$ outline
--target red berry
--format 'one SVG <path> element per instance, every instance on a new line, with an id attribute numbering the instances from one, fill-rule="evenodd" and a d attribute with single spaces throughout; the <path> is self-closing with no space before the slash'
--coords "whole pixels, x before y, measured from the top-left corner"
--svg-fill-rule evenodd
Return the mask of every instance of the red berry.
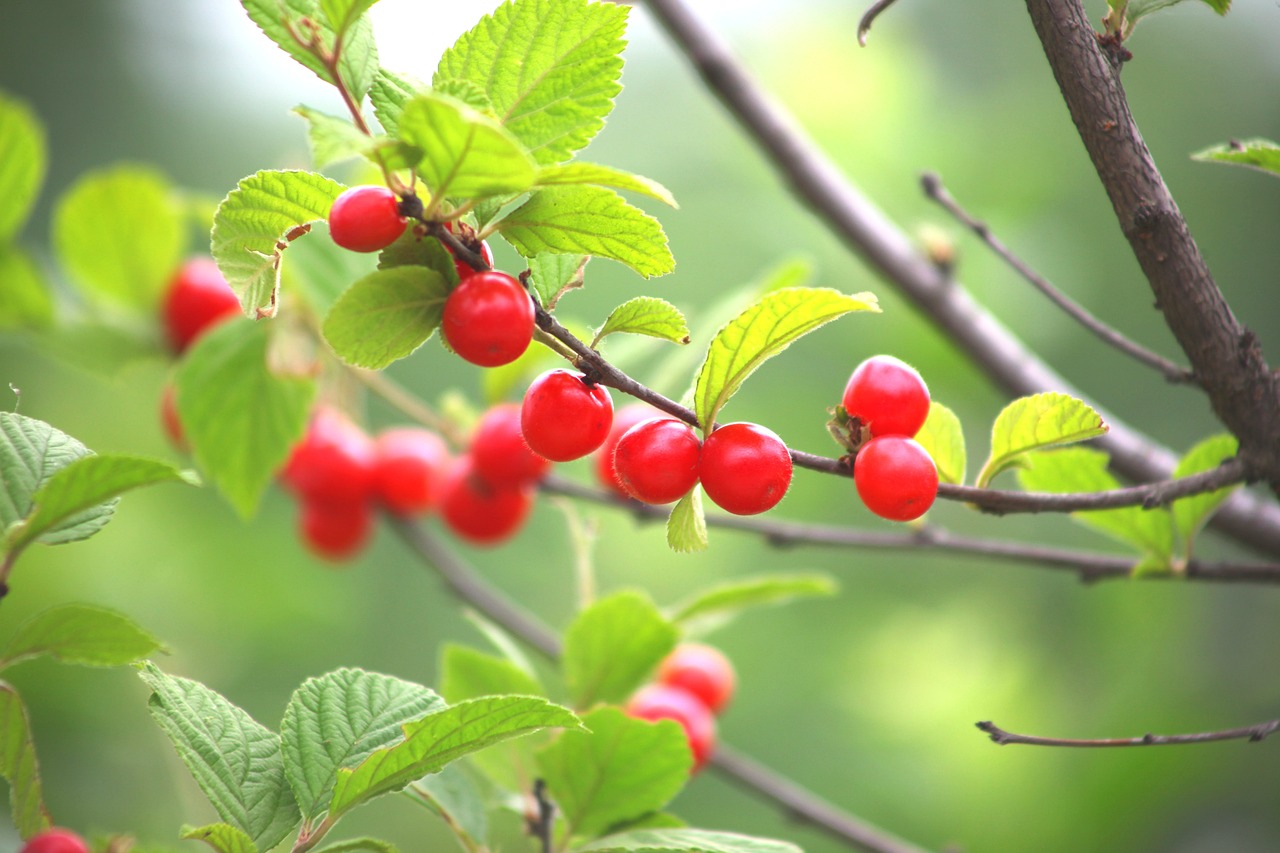
<path id="1" fill-rule="evenodd" d="M 445 522 L 454 533 L 473 544 L 482 545 L 495 545 L 511 537 L 519 530 L 532 508 L 535 492 L 533 485 L 492 486 L 474 475 L 472 459 L 465 455 L 456 461 L 446 483 L 440 511 Z"/>
<path id="2" fill-rule="evenodd" d="M 201 257 L 188 260 L 170 281 L 163 304 L 163 317 L 168 341 L 175 352 L 182 353 L 204 332 L 221 322 L 241 312 L 240 301 L 211 258 Z"/>
<path id="3" fill-rule="evenodd" d="M 555 461 L 568 461 L 585 456 L 600 447 L 609 433 L 613 418 L 613 404 L 607 389 L 598 384 L 588 383 L 585 376 L 563 369 L 547 371 L 534 380 L 526 391 L 521 410 L 522 432 L 531 449 L 546 458 Z"/>
<path id="4" fill-rule="evenodd" d="M 621 436 L 638 423 L 662 416 L 660 411 L 645 403 L 635 403 L 623 407 L 616 411 L 610 431 L 604 442 L 595 452 L 594 461 L 596 476 L 599 483 L 623 498 L 630 497 L 619 480 L 613 464 L 614 451 Z"/>
<path id="5" fill-rule="evenodd" d="M 719 714 L 732 697 L 736 686 L 736 674 L 731 664 L 724 654 L 714 647 L 696 643 L 685 643 L 677 647 L 659 666 L 655 679 L 660 683 L 683 689 L 700 699 L 713 714 Z"/>
<path id="6" fill-rule="evenodd" d="M 863 361 L 853 372 L 843 393 L 842 404 L 847 413 L 858 420 L 869 429 L 872 436 L 897 435 L 912 437 L 920 430 L 928 415 L 931 399 L 926 385 L 915 369 L 892 356 L 878 355 Z"/>
<path id="7" fill-rule="evenodd" d="M 711 711 L 699 698 L 681 688 L 663 684 L 649 684 L 637 691 L 628 702 L 624 712 L 633 717 L 651 721 L 672 719 L 682 727 L 694 759 L 693 772 L 699 770 L 706 762 L 714 748 L 716 739 L 716 723 Z"/>
<path id="8" fill-rule="evenodd" d="M 625 491 L 632 497 L 645 503 L 662 504 L 674 501 L 686 494 L 698 482 L 701 442 L 690 425 L 672 418 L 654 418 L 632 427 L 618 441 L 614 454 L 614 470 Z"/>
<path id="9" fill-rule="evenodd" d="M 476 427 L 471 439 L 469 451 L 475 475 L 494 486 L 516 485 L 534 482 L 542 477 L 551 467 L 551 461 L 531 451 L 525 440 L 521 428 L 521 407 L 513 403 L 503 403 L 495 406 L 485 413 Z"/>
<path id="10" fill-rule="evenodd" d="M 513 362 L 526 351 L 534 335 L 534 309 L 531 297 L 514 277 L 497 271 L 475 273 L 464 277 L 446 300 L 441 323 L 442 332 L 451 349 L 467 361 L 480 366 L 491 367 Z"/>
<path id="11" fill-rule="evenodd" d="M 400 213 L 398 196 L 387 187 L 378 185 L 368 185 L 349 188 L 341 193 L 333 202 L 329 215 L 329 230 L 333 241 L 341 247 L 358 252 L 377 252 L 387 247 L 403 234 L 407 220 Z"/>
<path id="12" fill-rule="evenodd" d="M 51 828 L 30 837 L 21 849 L 19 853 L 88 853 L 88 846 L 84 839 L 77 834 L 69 830 L 60 828 Z"/>
<path id="13" fill-rule="evenodd" d="M 368 501 L 356 501 L 332 502 L 303 498 L 300 509 L 299 530 L 303 541 L 312 552 L 321 557 L 335 561 L 342 561 L 354 557 L 368 540 L 373 524 L 373 511 Z"/>
<path id="14" fill-rule="evenodd" d="M 440 436 L 426 429 L 413 427 L 399 427 L 382 431 L 375 439 L 373 450 L 373 490 L 376 497 L 391 512 L 402 515 L 420 514 L 436 506 L 440 501 L 447 469 L 451 461 L 447 446 Z"/>
<path id="15" fill-rule="evenodd" d="M 478 271 L 464 261 L 455 257 L 454 261 L 457 274 L 460 280 L 469 276 Z M 492 268 L 494 261 L 492 250 L 486 241 L 477 241 L 479 246 L 478 251 L 488 267 Z M 465 235 L 472 237 L 473 233 L 469 226 L 456 228 L 454 222 L 446 222 L 444 227 L 452 233 L 456 233 L 460 231 Z M 441 243 L 452 256 L 453 252 L 447 243 Z"/>
<path id="16" fill-rule="evenodd" d="M 873 438 L 860 448 L 855 458 L 853 475 L 858 494 L 868 509 L 877 515 L 894 521 L 909 521 L 920 517 L 930 508 L 936 497 L 939 481 L 935 464 L 924 447 L 914 440 L 903 436 L 891 435 Z"/>
<path id="17" fill-rule="evenodd" d="M 314 412 L 304 438 L 294 449 L 281 474 L 283 482 L 304 500 L 331 503 L 353 503 L 369 500 L 373 486 L 374 454 L 372 440 L 340 411 L 321 406 Z"/>
<path id="18" fill-rule="evenodd" d="M 763 426 L 749 423 L 732 423 L 717 428 L 704 440 L 700 466 L 700 476 L 703 488 L 714 503 L 730 513 L 742 515 L 758 514 L 775 506 L 785 494 L 792 478 L 792 462 L 788 450 L 778 435 Z"/>
<path id="19" fill-rule="evenodd" d="M 163 387 L 160 405 L 160 414 L 162 426 L 167 437 L 174 448 L 184 453 L 189 451 L 189 446 L 186 440 L 184 429 L 177 410 L 176 399 L 176 388 L 171 382 Z"/>

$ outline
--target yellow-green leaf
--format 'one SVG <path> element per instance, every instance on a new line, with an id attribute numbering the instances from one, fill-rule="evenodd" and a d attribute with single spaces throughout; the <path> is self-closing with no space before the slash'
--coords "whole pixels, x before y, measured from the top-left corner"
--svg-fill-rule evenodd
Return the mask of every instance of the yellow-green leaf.
<path id="1" fill-rule="evenodd" d="M 931 401 L 927 419 L 915 438 L 929 453 L 937 468 L 940 481 L 953 484 L 963 484 L 966 470 L 966 452 L 962 428 L 959 419 L 949 408 L 935 401 Z"/>
<path id="2" fill-rule="evenodd" d="M 1046 392 L 1015 400 L 1000 413 L 993 426 L 990 455 L 980 471 L 975 485 L 984 489 L 1001 471 L 1021 465 L 1023 455 L 1030 451 L 1082 441 L 1104 434 L 1108 429 L 1101 416 L 1087 404 L 1066 394 L 1055 392 Z"/>

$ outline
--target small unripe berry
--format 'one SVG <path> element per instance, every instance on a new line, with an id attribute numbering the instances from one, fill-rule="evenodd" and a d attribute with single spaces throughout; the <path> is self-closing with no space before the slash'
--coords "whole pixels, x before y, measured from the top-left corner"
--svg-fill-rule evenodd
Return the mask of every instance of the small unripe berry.
<path id="1" fill-rule="evenodd" d="M 619 481 L 630 496 L 645 503 L 664 504 L 677 500 L 690 491 L 698 481 L 701 442 L 690 425 L 671 418 L 655 418 L 635 425 L 619 439 L 614 452 L 614 469 Z"/>
<path id="2" fill-rule="evenodd" d="M 650 721 L 669 719 L 679 724 L 683 730 L 694 760 L 692 771 L 700 770 L 714 750 L 716 739 L 716 721 L 710 709 L 697 697 L 681 688 L 663 684 L 649 684 L 639 690 L 631 697 L 624 710 L 629 716 Z"/>
<path id="3" fill-rule="evenodd" d="M 379 251 L 389 246 L 403 234 L 407 220 L 400 213 L 398 196 L 387 187 L 378 185 L 368 185 L 348 188 L 333 201 L 328 219 L 331 238 L 337 245 L 352 251 L 368 253 Z"/>
<path id="4" fill-rule="evenodd" d="M 857 491 L 867 508 L 877 515 L 894 521 L 909 521 L 920 517 L 932 506 L 937 494 L 939 480 L 936 466 L 924 447 L 914 440 L 903 436 L 892 435 L 873 438 L 860 448 L 854 462 L 853 474 Z"/>
<path id="5" fill-rule="evenodd" d="M 584 375 L 561 369 L 555 369 L 542 374 L 531 383 L 523 400 L 521 414 L 522 432 L 531 449 L 547 459 L 564 462 L 585 456 L 598 448 L 609 434 L 613 416 L 613 401 L 604 386 L 588 382 Z"/>
<path id="6" fill-rule="evenodd" d="M 732 665 L 722 652 L 712 646 L 696 643 L 684 643 L 679 646 L 661 662 L 656 675 L 657 682 L 684 689 L 701 700 L 713 714 L 719 714 L 732 698 L 736 685 L 736 675 Z"/>
<path id="7" fill-rule="evenodd" d="M 242 312 L 238 298 L 211 258 L 199 257 L 186 261 L 170 282 L 163 302 L 163 316 L 166 335 L 173 352 L 182 353 L 202 334 L 221 322 Z"/>
<path id="8" fill-rule="evenodd" d="M 450 348 L 468 362 L 485 367 L 500 366 L 514 361 L 526 351 L 533 338 L 535 313 L 531 297 L 516 279 L 501 271 L 476 272 L 464 277 L 446 299 L 441 322 L 442 333 Z"/>
<path id="9" fill-rule="evenodd" d="M 732 423 L 717 428 L 704 440 L 700 466 L 700 479 L 707 496 L 719 507 L 731 513 L 745 515 L 762 513 L 776 505 L 784 496 L 792 478 L 792 461 L 785 445 L 777 434 L 760 425 L 748 423 Z"/>
<path id="10" fill-rule="evenodd" d="M 74 832 L 60 828 L 51 828 L 30 837 L 21 848 L 20 853 L 88 853 L 88 846 L 84 839 Z"/>
<path id="11" fill-rule="evenodd" d="M 843 394 L 842 403 L 846 412 L 867 427 L 872 436 L 897 435 L 912 437 L 920 430 L 928 415 L 930 404 L 929 392 L 923 380 L 915 369 L 892 356 L 881 355 L 866 359 L 853 371 Z"/>

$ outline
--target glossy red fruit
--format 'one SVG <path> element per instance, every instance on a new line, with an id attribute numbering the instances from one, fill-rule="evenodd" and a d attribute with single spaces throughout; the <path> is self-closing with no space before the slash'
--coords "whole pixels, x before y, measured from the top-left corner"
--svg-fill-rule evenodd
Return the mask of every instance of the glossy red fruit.
<path id="1" fill-rule="evenodd" d="M 625 708 L 625 712 L 632 717 L 652 721 L 672 719 L 682 727 L 694 759 L 693 771 L 697 771 L 703 766 L 714 750 L 716 739 L 716 721 L 710 709 L 696 696 L 678 687 L 657 683 L 644 686 L 632 696 Z"/>
<path id="2" fill-rule="evenodd" d="M 531 297 L 516 279 L 501 271 L 476 272 L 464 277 L 446 300 L 441 323 L 442 332 L 451 349 L 467 361 L 480 366 L 491 367 L 513 362 L 527 350 L 534 333 L 534 309 Z"/>
<path id="3" fill-rule="evenodd" d="M 373 490 L 375 498 L 391 512 L 400 515 L 417 515 L 434 508 L 440 501 L 451 458 L 444 440 L 437 434 L 427 429 L 415 427 L 398 427 L 384 430 L 375 437 L 373 448 Z"/>
<path id="4" fill-rule="evenodd" d="M 860 448 L 855 458 L 853 475 L 858 494 L 868 509 L 877 515 L 894 521 L 909 521 L 920 517 L 932 506 L 937 494 L 939 480 L 935 464 L 925 448 L 914 440 L 903 436 L 892 435 L 873 438 Z"/>
<path id="5" fill-rule="evenodd" d="M 333 504 L 367 501 L 371 497 L 373 486 L 374 452 L 372 441 L 365 432 L 338 410 L 321 406 L 314 412 L 303 440 L 296 446 L 281 473 L 281 480 L 302 499 Z"/>
<path id="6" fill-rule="evenodd" d="M 456 461 L 447 479 L 440 509 L 441 515 L 450 530 L 461 538 L 478 545 L 496 545 L 515 535 L 523 524 L 533 505 L 535 490 L 532 485 L 492 486 L 474 474 L 470 457 L 465 455 Z"/>
<path id="7" fill-rule="evenodd" d="M 163 303 L 162 310 L 166 335 L 173 352 L 182 353 L 203 333 L 224 320 L 241 313 L 239 300 L 211 258 L 201 257 L 188 260 L 170 281 Z"/>
<path id="8" fill-rule="evenodd" d="M 700 479 L 707 496 L 719 507 L 733 514 L 746 515 L 758 514 L 774 507 L 785 494 L 792 478 L 792 461 L 785 445 L 777 434 L 760 425 L 740 422 L 721 426 L 711 433 L 703 443 L 700 465 Z"/>
<path id="9" fill-rule="evenodd" d="M 19 853 L 88 853 L 88 846 L 85 840 L 76 833 L 66 829 L 58 828 L 53 828 L 39 833 L 30 837 L 21 849 Z"/>
<path id="10" fill-rule="evenodd" d="M 520 485 L 537 481 L 551 468 L 551 461 L 533 452 L 525 441 L 521 427 L 521 406 L 513 403 L 501 403 L 489 409 L 478 423 L 472 436 L 469 449 L 474 473 L 492 486 Z"/>
<path id="11" fill-rule="evenodd" d="M 657 682 L 685 690 L 700 699 L 713 714 L 719 714 L 732 698 L 736 687 L 736 675 L 732 665 L 724 654 L 714 647 L 697 643 L 684 643 L 677 647 L 659 666 L 656 676 Z"/>
<path id="12" fill-rule="evenodd" d="M 299 531 L 303 542 L 312 553 L 329 560 L 340 561 L 349 560 L 361 550 L 369 538 L 373 525 L 373 511 L 369 501 L 331 502 L 303 498 L 300 506 Z"/>
<path id="13" fill-rule="evenodd" d="M 454 261 L 457 274 L 460 280 L 471 275 L 477 271 L 464 261 L 455 257 Z M 490 245 L 485 241 L 479 241 L 479 253 L 489 268 L 493 268 L 494 258 Z M 456 233 L 454 222 L 445 222 L 445 228 L 451 232 Z M 453 252 L 448 245 L 441 243 L 452 256 Z M 469 228 L 461 229 L 472 233 Z"/>
<path id="14" fill-rule="evenodd" d="M 869 430 L 872 436 L 897 435 L 912 437 L 920 430 L 929 413 L 930 397 L 926 384 L 915 369 L 898 359 L 887 355 L 878 355 L 863 361 L 853 372 L 843 393 L 842 404 L 848 414 L 859 419 Z"/>
<path id="15" fill-rule="evenodd" d="M 618 409 L 615 413 L 609 434 L 594 455 L 594 467 L 597 480 L 599 484 L 623 498 L 630 497 L 618 479 L 613 463 L 614 450 L 621 436 L 633 426 L 643 421 L 663 416 L 662 412 L 645 403 L 633 403 Z"/>
<path id="16" fill-rule="evenodd" d="M 189 446 L 186 440 L 184 430 L 177 410 L 176 397 L 176 388 L 171 382 L 163 387 L 160 404 L 160 415 L 162 426 L 167 437 L 174 448 L 184 453 L 189 451 Z"/>
<path id="17" fill-rule="evenodd" d="M 336 244 L 351 251 L 362 252 L 377 252 L 387 247 L 403 234 L 407 221 L 400 213 L 398 196 L 387 187 L 378 185 L 364 185 L 350 188 L 342 192 L 333 202 L 328 218 L 330 234 Z"/>
<path id="18" fill-rule="evenodd" d="M 600 447 L 609 433 L 613 418 L 613 404 L 607 389 L 598 384 L 588 384 L 584 375 L 562 369 L 555 369 L 547 372 L 536 378 L 526 391 L 521 410 L 522 431 L 531 449 L 546 458 L 555 461 L 567 461 L 583 457 Z"/>
<path id="19" fill-rule="evenodd" d="M 614 469 L 619 482 L 630 496 L 645 503 L 663 504 L 678 500 L 698 482 L 701 442 L 690 425 L 671 418 L 654 418 L 630 428 L 619 440 L 614 451 Z"/>

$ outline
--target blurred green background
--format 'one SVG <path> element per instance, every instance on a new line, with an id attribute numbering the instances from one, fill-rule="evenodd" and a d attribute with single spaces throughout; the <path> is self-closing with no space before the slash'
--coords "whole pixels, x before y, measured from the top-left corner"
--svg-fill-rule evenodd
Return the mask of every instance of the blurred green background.
<path id="1" fill-rule="evenodd" d="M 741 671 L 741 694 L 721 724 L 723 737 L 859 816 L 934 850 L 952 843 L 971 851 L 1272 851 L 1280 849 L 1280 743 L 1102 751 L 996 748 L 972 724 L 986 718 L 1020 731 L 1086 738 L 1241 726 L 1280 715 L 1280 600 L 1275 589 L 1150 582 L 1083 585 L 1068 574 L 936 554 L 770 548 L 754 537 L 713 530 L 710 551 L 693 557 L 668 553 L 660 529 L 605 510 L 580 508 L 600 526 L 595 552 L 602 588 L 643 585 L 663 604 L 714 581 L 767 571 L 828 571 L 842 582 L 838 597 L 750 614 L 713 636 Z M 1150 348 L 1176 354 L 1071 125 L 1021 4 L 904 1 L 878 22 L 865 50 L 853 38 L 863 3 L 701 2 L 697 6 L 856 182 L 909 231 L 932 224 L 956 235 L 962 281 L 1093 401 L 1178 451 L 1219 429 L 1200 393 L 1169 386 L 1076 328 L 920 196 L 918 174 L 930 169 L 1008 244 L 1083 304 Z M 296 540 L 293 504 L 277 492 L 244 524 L 212 491 L 165 487 L 128 496 L 104 533 L 82 544 L 37 550 L 21 559 L 0 613 L 0 639 L 34 611 L 69 600 L 120 608 L 171 644 L 162 667 L 206 682 L 273 727 L 298 682 L 342 665 L 362 666 L 431 684 L 441 642 L 483 643 L 445 590 L 386 530 L 355 564 L 335 570 L 309 557 Z M 698 350 L 715 330 L 701 321 L 719 297 L 794 256 L 813 262 L 816 284 L 878 293 L 885 313 L 846 318 L 809 337 L 763 368 L 726 410 L 726 419 L 764 421 L 797 448 L 831 455 L 823 424 L 854 364 L 879 351 L 912 361 L 966 426 L 971 466 L 985 456 L 990 421 L 1007 400 L 790 197 L 640 8 L 635 9 L 619 107 L 586 156 L 657 178 L 677 195 L 680 211 L 658 210 L 679 265 L 675 275 L 647 283 L 609 261 L 592 264 L 588 288 L 565 299 L 561 313 L 597 325 L 614 304 L 643 291 L 670 299 L 689 314 Z M 22 242 L 45 257 L 51 201 L 83 171 L 123 160 L 152 163 L 182 185 L 219 198 L 254 170 L 307 165 L 304 123 L 287 110 L 298 102 L 339 113 L 338 99 L 262 37 L 233 0 L 6 0 L 0 8 L 0 89 L 28 101 L 47 125 L 52 156 L 44 195 Z M 1280 345 L 1280 182 L 1256 172 L 1190 161 L 1188 153 L 1233 137 L 1280 137 L 1280 6 L 1242 2 L 1224 19 L 1192 1 L 1140 25 L 1123 75 L 1137 119 L 1225 293 L 1275 362 Z M 29 702 L 50 805 L 57 822 L 86 831 L 133 830 L 146 842 L 173 844 L 179 826 L 214 817 L 145 709 L 146 689 L 127 672 L 70 669 L 38 660 L 10 673 Z M 22 389 L 21 412 L 54 423 L 95 449 L 173 456 L 157 424 L 157 397 L 169 365 L 155 359 L 105 378 L 50 358 L 26 337 L 0 335 L 0 380 Z M 542 500 L 531 524 L 512 544 L 485 552 L 458 546 L 486 577 L 557 626 L 574 611 L 572 556 L 562 512 Z M 490 6 L 383 0 L 374 15 L 384 65 L 428 79 L 440 52 Z M 790 838 L 815 852 L 844 849 L 707 773 L 694 781 L 673 808 L 696 825 Z M 889 529 L 860 507 L 850 485 L 802 470 L 775 516 Z M 948 503 L 932 519 L 958 531 L 1107 549 L 1109 543 L 1061 518 L 988 519 Z M 480 374 L 430 344 L 391 373 L 430 400 L 453 386 L 480 402 Z M 391 799 L 356 815 L 350 828 L 379 833 L 412 851 L 451 849 L 408 804 Z M 371 424 L 395 419 L 385 405 L 369 403 Z M 1239 553 L 1207 535 L 1203 555 Z M 660 390 L 682 393 L 694 363 Z M 647 380 L 647 352 L 625 363 Z M 17 848 L 10 830 L 0 829 L 0 849 Z M 587 479 L 583 463 L 562 470 Z"/>

